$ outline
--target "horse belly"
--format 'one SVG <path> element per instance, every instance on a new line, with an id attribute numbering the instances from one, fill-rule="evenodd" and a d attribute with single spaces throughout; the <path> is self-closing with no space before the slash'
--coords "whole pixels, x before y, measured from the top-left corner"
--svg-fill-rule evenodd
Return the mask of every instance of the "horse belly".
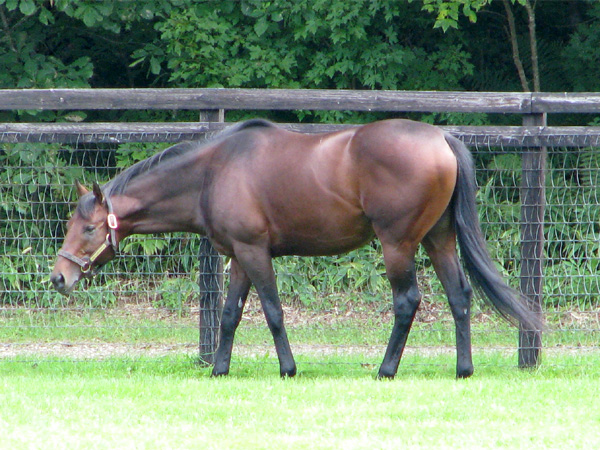
<path id="1" fill-rule="evenodd" d="M 341 215 L 333 213 L 328 215 L 318 214 L 295 215 L 297 220 L 285 220 L 285 225 L 279 221 L 273 222 L 270 230 L 271 252 L 273 256 L 291 255 L 310 256 L 323 256 L 344 253 L 362 246 L 371 241 L 375 235 L 370 222 L 363 214 Z"/>

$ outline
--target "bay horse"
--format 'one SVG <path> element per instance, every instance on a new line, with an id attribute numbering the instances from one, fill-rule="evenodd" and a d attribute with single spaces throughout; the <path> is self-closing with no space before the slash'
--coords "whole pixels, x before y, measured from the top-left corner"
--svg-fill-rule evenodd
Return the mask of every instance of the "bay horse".
<path id="1" fill-rule="evenodd" d="M 331 255 L 346 252 L 369 243 L 376 236 L 381 242 L 387 277 L 393 293 L 394 324 L 378 377 L 394 378 L 420 301 L 414 258 L 419 244 L 423 245 L 446 292 L 456 327 L 457 377 L 469 377 L 473 372 L 470 330 L 471 289 L 457 255 L 456 240 L 470 278 L 501 315 L 529 330 L 541 329 L 541 319 L 527 308 L 526 299 L 505 284 L 490 258 L 479 223 L 475 200 L 476 186 L 471 154 L 461 141 L 432 125 L 401 119 L 381 121 L 324 134 L 305 134 L 288 131 L 270 122 L 258 118 L 233 125 L 208 141 L 179 143 L 123 171 L 102 187 L 95 183 L 91 192 L 78 183 L 79 200 L 51 275 L 51 281 L 57 290 L 67 296 L 81 278 L 88 277 L 115 256 L 120 241 L 129 235 L 169 232 L 194 232 L 208 237 L 218 252 L 231 258 L 230 284 L 222 314 L 219 342 L 212 375 L 228 375 L 234 336 L 251 285 L 255 286 L 274 341 L 282 376 L 295 376 L 296 366 L 287 337 L 271 259 L 282 255 Z"/>

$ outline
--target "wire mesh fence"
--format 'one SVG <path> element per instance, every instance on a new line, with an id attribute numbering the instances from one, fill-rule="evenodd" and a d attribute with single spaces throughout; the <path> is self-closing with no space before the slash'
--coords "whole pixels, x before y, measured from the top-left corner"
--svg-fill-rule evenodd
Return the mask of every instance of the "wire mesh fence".
<path id="1" fill-rule="evenodd" d="M 89 348 L 108 342 L 127 351 L 151 352 L 160 342 L 169 348 L 208 355 L 209 349 L 198 348 L 200 320 L 214 334 L 219 323 L 210 321 L 214 314 L 199 307 L 209 295 L 216 306 L 226 283 L 227 262 L 214 255 L 208 260 L 206 242 L 194 235 L 178 233 L 161 236 L 134 236 L 121 243 L 121 252 L 85 290 L 82 286 L 71 298 L 61 297 L 50 288 L 49 275 L 76 197 L 73 181 L 106 182 L 125 167 L 147 157 L 170 144 L 125 143 L 67 144 L 0 143 L 0 317 L 5 354 L 16 355 L 24 348 L 37 343 L 37 353 L 49 352 L 41 344 L 50 341 L 57 342 L 56 355 L 68 357 L 70 347 Z M 597 349 L 600 329 L 599 299 L 600 229 L 600 153 L 597 147 L 548 147 L 547 152 L 543 309 L 549 327 L 543 338 L 546 347 L 569 349 Z M 276 262 L 280 289 L 287 315 L 300 327 L 318 326 L 322 331 L 345 316 L 368 322 L 369 313 L 382 332 L 368 333 L 363 349 L 384 348 L 391 318 L 391 299 L 377 242 L 349 254 L 326 258 L 285 257 Z M 518 288 L 521 261 L 520 196 L 523 148 L 480 145 L 470 147 L 476 159 L 479 211 L 491 255 L 511 285 Z M 441 288 L 423 251 L 419 253 L 418 263 L 423 302 L 408 344 L 414 348 L 453 346 L 453 322 Z M 482 303 L 474 303 L 474 340 L 492 348 L 516 352 L 516 331 L 503 325 Z M 241 345 L 265 345 L 268 331 L 259 318 L 257 302 L 249 304 L 249 314 L 266 332 L 240 338 Z M 340 351 L 351 348 L 338 339 L 332 344 Z M 209 278 L 216 271 L 226 276 Z M 169 136 L 161 136 L 159 140 L 170 141 Z"/>

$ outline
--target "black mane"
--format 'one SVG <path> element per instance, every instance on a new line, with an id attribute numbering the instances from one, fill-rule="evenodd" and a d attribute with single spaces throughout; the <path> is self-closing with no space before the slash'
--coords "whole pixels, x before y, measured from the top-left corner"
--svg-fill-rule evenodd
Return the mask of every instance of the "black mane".
<path id="1" fill-rule="evenodd" d="M 154 169 L 182 156 L 199 147 L 198 142 L 181 142 L 129 167 L 106 184 L 103 189 L 105 196 L 118 195 L 122 193 L 132 180 L 139 176 L 150 172 Z"/>
<path id="2" fill-rule="evenodd" d="M 231 126 L 218 133 L 213 137 L 203 140 L 182 142 L 166 149 L 161 152 L 135 164 L 122 172 L 104 186 L 103 190 L 105 195 L 109 196 L 122 194 L 132 180 L 141 175 L 146 174 L 157 168 L 169 163 L 176 159 L 184 156 L 192 151 L 201 149 L 208 145 L 226 138 L 236 133 L 249 128 L 263 127 L 268 128 L 277 126 L 271 122 L 263 119 L 252 119 Z"/>

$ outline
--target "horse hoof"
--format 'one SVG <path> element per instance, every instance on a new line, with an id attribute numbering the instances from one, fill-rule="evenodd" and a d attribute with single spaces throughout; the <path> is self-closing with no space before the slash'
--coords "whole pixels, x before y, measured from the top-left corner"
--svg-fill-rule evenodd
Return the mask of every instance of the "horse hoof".
<path id="1" fill-rule="evenodd" d="M 380 370 L 378 373 L 377 378 L 379 380 L 393 380 L 395 377 L 395 373 L 387 373 Z"/>
<path id="2" fill-rule="evenodd" d="M 394 378 L 396 374 L 398 366 L 393 364 L 386 364 L 384 361 L 379 368 L 377 378 L 381 380 L 386 379 L 390 380 Z"/>
<path id="3" fill-rule="evenodd" d="M 457 369 L 457 373 L 456 375 L 457 379 L 463 379 L 471 377 L 473 375 L 474 371 L 473 367 L 469 367 L 467 368 L 461 369 Z"/>
<path id="4" fill-rule="evenodd" d="M 281 370 L 280 373 L 281 378 L 290 378 L 295 376 L 297 372 L 296 366 L 291 369 L 285 370 Z"/>

